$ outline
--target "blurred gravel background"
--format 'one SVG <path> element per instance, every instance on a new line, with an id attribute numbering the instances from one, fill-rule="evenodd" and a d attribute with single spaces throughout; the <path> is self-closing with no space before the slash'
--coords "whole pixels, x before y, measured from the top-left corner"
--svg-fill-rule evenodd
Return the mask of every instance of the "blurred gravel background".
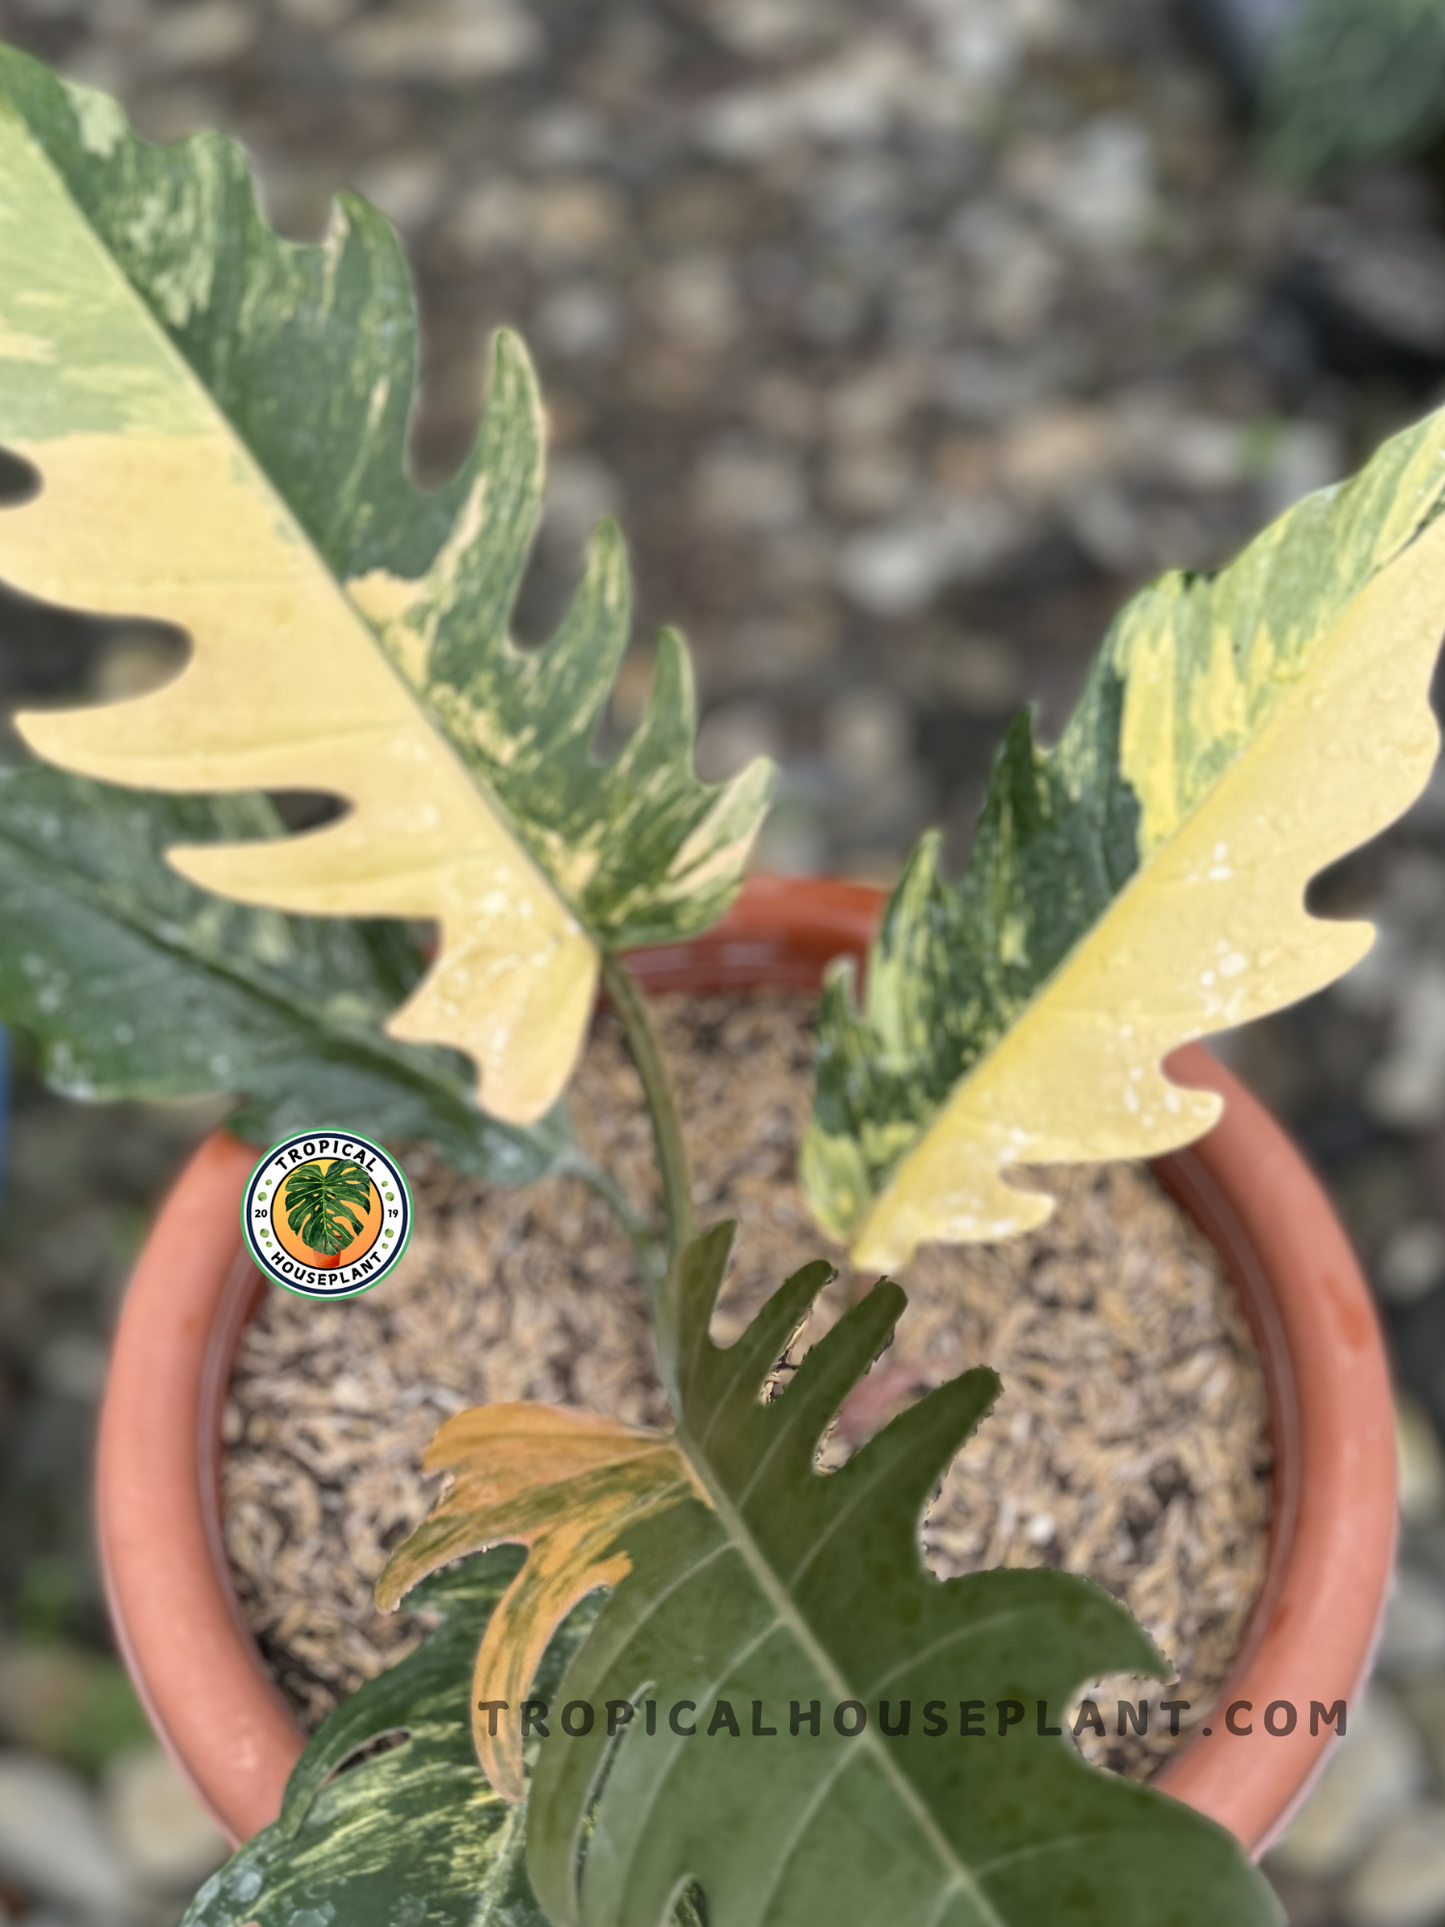
<path id="1" fill-rule="evenodd" d="M 518 627 L 540 637 L 561 608 L 591 522 L 620 513 L 636 560 L 639 625 L 611 716 L 622 731 L 641 713 L 658 622 L 684 627 L 699 669 L 704 773 L 722 776 L 762 749 L 781 760 L 784 790 L 759 863 L 888 881 L 917 831 L 941 820 L 958 861 L 1004 719 L 1029 696 L 1056 728 L 1113 608 L 1162 565 L 1216 565 L 1289 501 L 1348 472 L 1388 433 L 1445 394 L 1445 158 L 1350 166 L 1319 189 L 1286 188 L 1260 169 L 1244 89 L 1289 0 L 896 0 L 411 0 L 0 1 L 3 36 L 119 96 L 151 139 L 219 125 L 255 155 L 268 214 L 286 234 L 315 239 L 337 188 L 358 187 L 393 217 L 419 273 L 426 365 L 415 436 L 419 473 L 442 477 L 474 428 L 489 327 L 520 325 L 540 362 L 553 443 L 547 517 Z M 108 1332 L 150 1209 L 217 1107 L 73 1108 L 38 1090 L 20 1038 L 0 1242 L 0 1893 L 0 1908 L 36 1927 L 169 1920 L 218 1847 L 153 1747 L 109 1652 L 89 1540 L 88 1463 Z M 1297 1924 L 1414 1927 L 1445 1921 L 1445 782 L 1397 830 L 1320 883 L 1319 907 L 1381 918 L 1377 951 L 1337 990 L 1228 1042 L 1228 1053 L 1322 1168 L 1375 1280 L 1399 1367 L 1406 1526 L 1403 1562 L 1378 1677 L 1322 1790 L 1270 1865 Z M 164 637 L 49 616 L 0 595 L 0 701 L 141 690 L 177 660 Z"/>

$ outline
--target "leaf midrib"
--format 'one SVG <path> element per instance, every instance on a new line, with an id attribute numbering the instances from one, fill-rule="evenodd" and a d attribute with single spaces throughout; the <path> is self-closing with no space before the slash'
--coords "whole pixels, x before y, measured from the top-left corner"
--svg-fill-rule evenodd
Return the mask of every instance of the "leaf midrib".
<path id="1" fill-rule="evenodd" d="M 794 1602 L 684 1423 L 678 1424 L 678 1443 L 696 1467 L 716 1512 L 754 1580 L 772 1608 L 777 1623 L 790 1633 L 840 1701 L 854 1697 L 851 1686 Z M 871 1723 L 860 1733 L 861 1752 L 870 1755 L 933 1849 L 945 1876 L 958 1889 L 966 1891 L 979 1910 L 982 1927 L 1008 1927 L 979 1885 L 975 1874 L 963 1861 L 912 1782 L 881 1743 Z"/>

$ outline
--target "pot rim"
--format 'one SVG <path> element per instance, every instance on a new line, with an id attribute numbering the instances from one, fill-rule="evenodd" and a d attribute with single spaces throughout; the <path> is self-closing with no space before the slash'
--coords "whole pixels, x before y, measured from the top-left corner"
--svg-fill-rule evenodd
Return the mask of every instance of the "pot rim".
<path id="1" fill-rule="evenodd" d="M 1278 1836 L 1329 1757 L 1333 1727 L 1310 1734 L 1310 1702 L 1352 1701 L 1369 1673 L 1393 1561 L 1396 1527 L 1393 1405 L 1387 1364 L 1369 1291 L 1326 1195 L 1281 1127 L 1224 1067 L 1194 1043 L 1168 1060 L 1176 1078 L 1221 1092 L 1227 1103 L 1220 1125 L 1190 1148 L 1155 1161 L 1154 1170 L 1224 1257 L 1264 1358 L 1276 1469 L 1266 1577 L 1219 1702 L 1249 1701 L 1252 1734 L 1197 1733 L 1152 1782 L 1228 1827 L 1256 1857 Z M 195 1151 L 154 1223 L 123 1304 L 100 1423 L 96 1499 L 101 1564 L 119 1649 L 158 1735 L 209 1811 L 234 1842 L 273 1820 L 304 1738 L 266 1667 L 240 1607 L 224 1546 L 219 1491 L 222 1411 L 236 1346 L 265 1286 L 242 1249 L 237 1223 L 240 1195 L 258 1152 L 220 1129 Z M 815 986 L 833 956 L 866 951 L 885 897 L 870 885 L 753 875 L 723 922 L 699 939 L 642 952 L 628 960 L 646 989 Z M 1262 1715 L 1280 1701 L 1298 1710 L 1292 1732 L 1267 1735 Z"/>

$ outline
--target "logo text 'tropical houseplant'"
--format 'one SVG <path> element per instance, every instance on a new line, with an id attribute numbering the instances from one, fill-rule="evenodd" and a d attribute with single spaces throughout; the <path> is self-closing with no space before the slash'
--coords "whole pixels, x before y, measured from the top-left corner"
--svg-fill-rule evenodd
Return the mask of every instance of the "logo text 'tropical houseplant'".
<path id="1" fill-rule="evenodd" d="M 416 362 L 412 297 L 391 229 L 365 202 L 345 196 L 322 246 L 283 243 L 262 222 L 240 152 L 214 135 L 147 147 L 108 100 L 0 51 L 0 441 L 35 472 L 32 495 L 0 515 L 0 579 L 48 602 L 178 624 L 193 653 L 172 683 L 127 704 L 19 719 L 38 762 L 0 772 L 0 1013 L 35 1032 L 56 1087 L 86 1098 L 233 1090 L 233 1128 L 263 1143 L 332 1115 L 386 1138 L 428 1137 L 460 1168 L 513 1184 L 562 1168 L 586 1177 L 628 1226 L 649 1291 L 674 1430 L 657 1434 L 535 1405 L 481 1407 L 446 1424 L 428 1459 L 452 1484 L 380 1581 L 386 1604 L 422 1580 L 442 1626 L 419 1651 L 341 1706 L 305 1752 L 281 1814 L 196 1899 L 194 1923 L 553 1921 L 558 1927 L 906 1922 L 921 1927 L 1276 1921 L 1275 1904 L 1228 1834 L 1163 1794 L 1087 1768 L 1057 1718 L 1081 1683 L 1113 1669 L 1168 1677 L 1167 1664 L 1119 1604 L 1074 1574 L 999 1570 L 938 1583 L 921 1563 L 916 1526 L 936 1481 L 998 1391 L 982 1367 L 932 1392 L 826 1476 L 816 1446 L 904 1308 L 899 1287 L 880 1281 L 767 1402 L 761 1388 L 827 1275 L 811 1265 L 783 1284 L 729 1350 L 707 1335 L 731 1229 L 696 1227 L 676 1103 L 626 951 L 705 930 L 735 895 L 773 780 L 763 763 L 715 786 L 693 774 L 694 697 L 682 642 L 663 633 L 647 715 L 610 762 L 592 746 L 629 635 L 627 566 L 614 528 L 598 529 L 571 609 L 540 648 L 518 648 L 508 627 L 542 492 L 542 416 L 525 350 L 500 334 L 476 447 L 446 488 L 419 492 L 403 465 Z M 920 1241 L 999 1239 L 1041 1221 L 1051 1204 L 1010 1167 L 1156 1155 L 1207 1130 L 1218 1101 L 1163 1074 L 1170 1049 L 1314 991 L 1359 959 L 1371 930 L 1307 914 L 1309 879 L 1391 821 L 1424 786 L 1437 745 L 1426 694 L 1445 608 L 1445 417 L 1391 441 L 1353 483 L 1300 503 L 1218 576 L 1165 576 L 1117 618 L 1059 744 L 1040 748 L 1026 713 L 1001 745 L 968 868 L 951 884 L 926 837 L 890 901 L 861 993 L 840 966 L 819 1015 L 818 1092 L 801 1168 L 817 1219 L 874 1272 L 902 1266 Z M 623 1022 L 651 1111 L 666 1210 L 660 1231 L 571 1140 L 563 1094 L 601 981 Z M 264 793 L 325 789 L 348 808 L 324 829 L 286 836 Z M 544 1747 L 523 1702 L 608 1708 L 565 1746 Z M 712 1745 L 655 1720 L 684 1700 L 729 1717 Z M 819 1702 L 848 1720 L 776 1733 L 765 1709 Z M 981 1698 L 1020 1707 L 997 1731 L 959 1711 Z M 338 1775 L 380 1733 L 408 1738 Z M 425 961 L 407 933 L 418 918 L 436 927 Z"/>

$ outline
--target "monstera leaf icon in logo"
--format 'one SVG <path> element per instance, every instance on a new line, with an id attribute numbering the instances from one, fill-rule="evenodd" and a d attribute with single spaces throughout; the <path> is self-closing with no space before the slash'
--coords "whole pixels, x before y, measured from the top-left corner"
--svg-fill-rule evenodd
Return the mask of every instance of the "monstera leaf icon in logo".
<path id="1" fill-rule="evenodd" d="M 401 1167 L 386 1151 L 357 1134 L 328 1130 L 294 1134 L 271 1148 L 250 1176 L 243 1201 L 242 1220 L 246 1243 L 257 1265 L 270 1280 L 299 1295 L 330 1298 L 353 1295 L 371 1288 L 397 1263 L 409 1239 L 412 1217 L 411 1194 Z"/>
<path id="2" fill-rule="evenodd" d="M 371 1180 L 361 1166 L 350 1159 L 338 1158 L 327 1163 L 316 1161 L 300 1164 L 282 1181 L 288 1225 L 317 1257 L 318 1265 L 336 1266 L 342 1250 L 363 1234 L 364 1221 L 356 1216 L 356 1207 L 368 1214 L 372 1200 Z"/>

